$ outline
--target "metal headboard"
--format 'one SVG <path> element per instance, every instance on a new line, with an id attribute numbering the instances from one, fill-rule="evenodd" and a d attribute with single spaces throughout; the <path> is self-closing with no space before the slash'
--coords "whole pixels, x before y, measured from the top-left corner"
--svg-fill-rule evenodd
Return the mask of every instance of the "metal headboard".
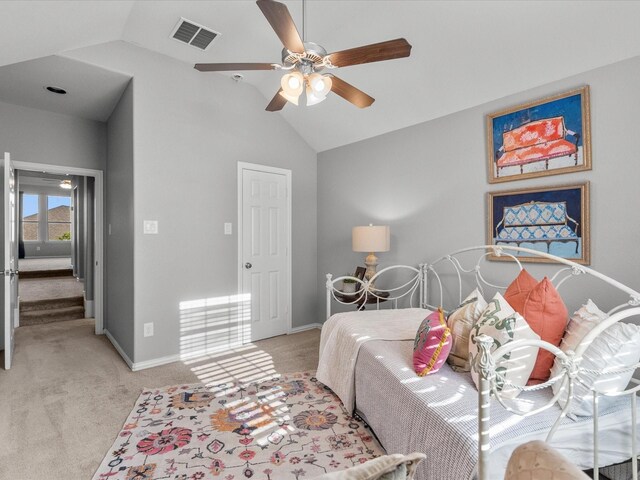
<path id="1" fill-rule="evenodd" d="M 576 351 L 566 353 L 550 343 L 540 340 L 522 340 L 510 342 L 492 352 L 493 339 L 485 335 L 478 336 L 479 352 L 477 362 L 472 366 L 479 376 L 479 462 L 478 479 L 490 480 L 490 406 L 492 396 L 509 412 L 524 416 L 534 415 L 553 406 L 566 387 L 569 399 L 547 436 L 547 441 L 551 440 L 562 420 L 566 415 L 572 399 L 574 383 L 581 382 L 579 374 L 582 356 L 589 345 L 598 335 L 617 322 L 640 316 L 640 293 L 615 280 L 592 269 L 563 258 L 530 249 L 505 245 L 486 245 L 462 249 L 442 257 L 433 262 L 420 266 L 424 276 L 422 284 L 424 291 L 421 296 L 427 308 L 436 308 L 429 303 L 431 284 L 436 289 L 435 296 L 442 306 L 444 288 L 441 274 L 437 269 L 443 265 L 453 266 L 458 282 L 458 303 L 462 302 L 463 278 L 471 276 L 480 290 L 488 286 L 502 291 L 505 287 L 488 281 L 482 273 L 482 264 L 490 255 L 511 257 L 519 270 L 523 268 L 516 254 L 546 258 L 552 264 L 560 267 L 550 279 L 557 289 L 573 278 L 586 275 L 593 277 L 628 295 L 627 301 L 609 310 L 608 317 L 587 334 Z M 510 383 L 496 372 L 496 362 L 511 351 L 532 345 L 547 350 L 559 359 L 562 367 L 560 373 L 543 384 L 523 387 L 512 386 L 524 392 L 549 388 L 558 381 L 562 387 L 546 404 L 532 410 L 520 410 L 503 399 L 498 384 Z M 594 432 L 598 432 L 598 397 L 603 396 L 629 396 L 631 404 L 631 455 L 633 480 L 638 480 L 637 415 L 637 404 L 636 393 L 640 391 L 640 381 L 632 379 L 632 385 L 623 391 L 608 394 L 589 387 L 593 394 L 593 420 Z M 599 451 L 598 434 L 593 434 L 594 465 L 593 478 L 599 479 Z M 591 373 L 608 375 L 640 369 L 640 363 L 622 368 Z M 480 257 L 468 268 L 460 258 L 470 252 L 478 252 Z"/>

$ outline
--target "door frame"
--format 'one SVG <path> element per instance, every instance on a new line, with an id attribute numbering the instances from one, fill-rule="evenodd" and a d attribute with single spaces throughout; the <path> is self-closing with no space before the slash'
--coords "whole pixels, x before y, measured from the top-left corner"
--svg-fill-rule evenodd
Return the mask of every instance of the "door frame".
<path id="1" fill-rule="evenodd" d="M 288 311 L 287 318 L 287 327 L 286 334 L 292 334 L 292 286 L 293 282 L 292 275 L 292 171 L 287 169 L 245 162 L 237 162 L 237 200 L 238 204 L 237 219 L 237 231 L 238 243 L 237 258 L 238 272 L 237 281 L 239 294 L 243 294 L 243 261 L 242 257 L 243 247 L 243 171 L 247 170 L 284 175 L 286 183 L 287 217 L 287 265 L 288 284 L 287 293 L 287 307 Z"/>
<path id="2" fill-rule="evenodd" d="M 95 239 L 95 244 L 94 259 L 96 263 L 94 270 L 94 308 L 95 330 L 95 335 L 104 334 L 104 221 L 104 188 L 103 179 L 104 175 L 102 170 L 27 162 L 19 161 L 13 161 L 15 170 L 21 170 L 34 171 L 62 175 L 68 174 L 95 178 L 95 227 L 94 231 Z"/>

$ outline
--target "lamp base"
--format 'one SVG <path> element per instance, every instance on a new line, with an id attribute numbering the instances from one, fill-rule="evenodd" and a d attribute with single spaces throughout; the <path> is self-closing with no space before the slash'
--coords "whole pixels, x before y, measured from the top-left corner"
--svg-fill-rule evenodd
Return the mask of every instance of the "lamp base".
<path id="1" fill-rule="evenodd" d="M 378 259 L 372 251 L 365 259 L 365 264 L 367 268 L 365 274 L 365 278 L 369 283 L 371 289 L 374 286 L 371 279 L 376 273 L 378 263 Z"/>

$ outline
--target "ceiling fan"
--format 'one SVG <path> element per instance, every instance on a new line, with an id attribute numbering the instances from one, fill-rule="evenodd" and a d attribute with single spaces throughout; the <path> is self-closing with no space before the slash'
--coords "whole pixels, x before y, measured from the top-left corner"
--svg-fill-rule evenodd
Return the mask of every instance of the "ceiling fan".
<path id="1" fill-rule="evenodd" d="M 281 87 L 266 108 L 267 111 L 279 111 L 289 102 L 298 105 L 300 95 L 305 90 L 307 105 L 314 105 L 324 100 L 330 90 L 360 108 L 368 107 L 376 100 L 333 74 L 324 74 L 317 73 L 323 70 L 394 59 L 408 57 L 412 47 L 404 38 L 358 47 L 328 54 L 323 47 L 315 43 L 303 41 L 285 4 L 272 0 L 257 0 L 256 3 L 278 36 L 284 46 L 282 53 L 282 64 L 270 63 L 197 63 L 194 68 L 202 72 L 249 70 L 282 70 L 288 72 L 281 78 Z"/>

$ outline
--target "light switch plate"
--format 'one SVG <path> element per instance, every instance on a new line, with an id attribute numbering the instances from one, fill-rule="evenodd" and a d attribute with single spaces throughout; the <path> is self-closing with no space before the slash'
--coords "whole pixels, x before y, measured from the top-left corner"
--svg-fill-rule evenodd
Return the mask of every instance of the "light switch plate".
<path id="1" fill-rule="evenodd" d="M 144 323 L 144 337 L 149 337 L 154 335 L 154 322 Z"/>
<path id="2" fill-rule="evenodd" d="M 158 221 L 152 220 L 144 220 L 143 225 L 143 233 L 146 234 L 158 234 Z"/>
<path id="3" fill-rule="evenodd" d="M 227 235 L 232 235 L 232 223 L 225 223 L 224 226 L 224 234 Z"/>

